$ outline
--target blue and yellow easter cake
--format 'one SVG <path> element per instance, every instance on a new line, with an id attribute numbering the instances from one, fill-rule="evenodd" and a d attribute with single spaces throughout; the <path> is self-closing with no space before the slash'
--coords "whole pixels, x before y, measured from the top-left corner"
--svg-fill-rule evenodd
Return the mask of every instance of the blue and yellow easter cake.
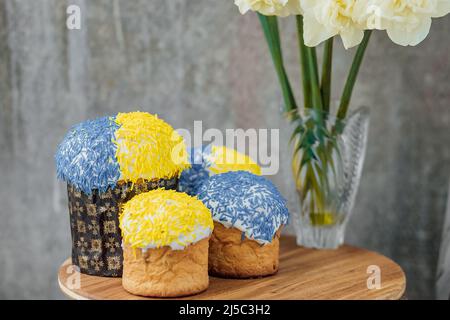
<path id="1" fill-rule="evenodd" d="M 130 112 L 86 121 L 72 127 L 59 145 L 55 156 L 57 177 L 67 183 L 71 227 L 73 244 L 72 251 L 72 261 L 84 273 L 101 276 L 121 277 L 122 272 L 122 251 L 118 217 L 120 205 L 140 193 L 157 188 L 176 189 L 180 173 L 188 167 L 186 147 L 183 138 L 167 123 L 155 115 L 143 112 Z"/>
<path id="2" fill-rule="evenodd" d="M 261 167 L 249 156 L 239 152 L 234 149 L 224 146 L 210 145 L 206 145 L 192 148 L 188 150 L 189 156 L 188 156 L 191 166 L 183 171 L 180 177 L 179 186 L 179 191 L 184 192 L 190 195 L 197 195 L 201 186 L 210 176 L 222 173 L 234 171 L 247 171 L 257 175 L 261 175 Z"/>
<path id="3" fill-rule="evenodd" d="M 272 182 L 262 176 L 258 176 L 246 171 L 233 171 L 212 176 L 199 188 L 198 197 L 210 210 L 214 221 L 214 230 L 210 240 L 209 259 L 209 272 L 213 275 L 234 278 L 247 278 L 264 276 L 276 273 L 278 269 L 279 240 L 281 229 L 288 221 L 289 214 L 285 200 Z"/>

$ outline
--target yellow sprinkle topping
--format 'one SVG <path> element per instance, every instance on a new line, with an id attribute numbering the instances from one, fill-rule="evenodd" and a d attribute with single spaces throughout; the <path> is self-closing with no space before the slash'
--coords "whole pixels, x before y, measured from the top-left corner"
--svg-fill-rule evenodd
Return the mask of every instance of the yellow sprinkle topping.
<path id="1" fill-rule="evenodd" d="M 214 164 L 209 168 L 214 174 L 218 174 L 227 172 L 232 171 L 247 171 L 257 175 L 261 175 L 261 169 L 259 165 L 252 159 L 248 156 L 237 151 L 233 149 L 228 148 L 224 146 L 212 146 L 212 150 L 211 155 L 209 160 Z"/>
<path id="2" fill-rule="evenodd" d="M 125 204 L 119 218 L 124 242 L 134 248 L 159 248 L 165 246 L 170 246 L 174 249 L 181 249 L 190 244 L 196 242 L 209 236 L 213 229 L 213 222 L 210 210 L 199 200 L 186 194 L 170 190 L 157 189 L 136 196 Z"/>
<path id="3" fill-rule="evenodd" d="M 168 124 L 154 115 L 144 112 L 119 113 L 116 117 L 116 122 L 119 126 L 115 134 L 115 140 L 114 142 L 117 146 L 116 156 L 121 170 L 121 180 L 130 181 L 135 183 L 140 179 L 147 179 L 147 180 L 172 178 L 180 174 L 182 170 L 188 167 L 188 158 L 184 139 Z"/>

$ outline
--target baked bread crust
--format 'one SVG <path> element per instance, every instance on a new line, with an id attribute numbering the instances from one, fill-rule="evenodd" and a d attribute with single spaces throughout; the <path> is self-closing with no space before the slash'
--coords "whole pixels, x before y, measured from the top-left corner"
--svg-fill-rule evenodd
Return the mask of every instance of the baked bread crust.
<path id="1" fill-rule="evenodd" d="M 209 246 L 209 274 L 215 276 L 230 278 L 249 278 L 266 276 L 274 274 L 278 271 L 279 261 L 279 240 L 281 228 L 277 231 L 271 243 L 262 245 L 255 241 L 247 238 L 242 239 L 242 232 L 234 227 L 228 229 L 220 223 L 214 221 L 214 230 L 211 236 Z"/>
<path id="2" fill-rule="evenodd" d="M 209 284 L 208 271 L 208 237 L 188 246 L 183 250 L 173 250 L 169 247 L 165 247 L 156 249 L 150 249 L 143 253 L 141 249 L 135 249 L 125 244 L 124 247 L 124 261 L 122 283 L 124 289 L 133 294 L 137 295 L 153 297 L 178 297 L 196 294 L 206 290 Z"/>

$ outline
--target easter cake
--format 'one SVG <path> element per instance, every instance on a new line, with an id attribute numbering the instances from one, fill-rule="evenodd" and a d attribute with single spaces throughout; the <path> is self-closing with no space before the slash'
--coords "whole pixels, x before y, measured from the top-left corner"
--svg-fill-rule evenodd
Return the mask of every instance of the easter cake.
<path id="1" fill-rule="evenodd" d="M 209 284 L 208 271 L 208 243 L 213 227 L 213 222 L 210 211 L 196 198 L 176 191 L 159 189 L 140 194 L 126 203 L 120 216 L 120 225 L 123 235 L 124 257 L 124 266 L 122 284 L 125 289 L 132 294 L 155 297 L 175 297 L 195 294 L 206 290 Z"/>
<path id="2" fill-rule="evenodd" d="M 261 168 L 252 158 L 231 148 L 223 146 L 209 145 L 198 147 L 190 148 L 188 158 L 190 161 L 191 166 L 183 171 L 180 177 L 178 190 L 187 193 L 190 195 L 196 195 L 201 186 L 210 176 L 231 171 L 247 171 L 257 175 L 261 175 Z"/>
<path id="3" fill-rule="evenodd" d="M 86 121 L 72 127 L 58 147 L 55 157 L 56 163 L 57 177 L 67 183 L 69 208 L 72 237 L 72 263 L 79 268 L 82 273 L 100 276 L 121 277 L 123 254 L 121 245 L 122 241 L 118 218 L 121 205 L 134 196 L 146 191 L 159 188 L 176 189 L 180 172 L 188 166 L 187 153 L 172 152 L 181 144 L 185 150 L 184 141 L 171 126 L 156 116 L 143 112 L 132 112 Z"/>
<path id="4" fill-rule="evenodd" d="M 279 241 L 281 229 L 288 221 L 288 211 L 285 200 L 273 184 L 263 177 L 244 171 L 234 171 L 220 174 L 210 177 L 200 188 L 198 197 L 211 211 L 214 222 L 214 230 L 210 240 L 209 251 L 209 271 L 211 275 L 229 278 L 248 278 L 265 276 L 277 273 L 279 262 Z"/>

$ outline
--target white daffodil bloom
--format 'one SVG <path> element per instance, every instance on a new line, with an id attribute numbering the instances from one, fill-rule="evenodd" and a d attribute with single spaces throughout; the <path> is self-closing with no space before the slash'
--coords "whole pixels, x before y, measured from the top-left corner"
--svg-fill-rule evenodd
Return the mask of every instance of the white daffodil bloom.
<path id="1" fill-rule="evenodd" d="M 360 23 L 365 24 L 365 29 L 371 29 L 386 30 L 391 40 L 397 44 L 405 46 L 409 45 L 413 46 L 418 44 L 424 40 L 428 34 L 431 26 L 432 18 L 441 17 L 450 12 L 450 0 L 370 0 L 366 1 L 357 1 L 354 12 L 354 19 Z"/>
<path id="2" fill-rule="evenodd" d="M 357 45 L 362 41 L 364 34 L 363 24 L 356 22 L 354 18 L 354 11 L 356 0 L 301 0 L 301 6 L 304 13 L 304 40 L 306 45 L 313 47 L 330 38 L 339 34 L 346 49 Z"/>
<path id="3" fill-rule="evenodd" d="M 235 0 L 235 4 L 239 7 L 241 14 L 244 14 L 250 10 L 255 11 L 267 16 L 276 16 L 285 17 L 291 15 L 296 15 L 301 14 L 300 0 Z"/>
<path id="4" fill-rule="evenodd" d="M 392 41 L 400 45 L 417 45 L 425 39 L 430 30 L 432 18 L 442 17 L 450 12 L 450 0 L 235 0 L 235 4 L 239 7 L 240 12 L 244 14 L 249 11 L 255 11 L 268 16 L 278 16 L 283 17 L 302 14 L 304 23 L 304 41 L 307 46 L 314 47 L 326 40 L 337 35 L 341 37 L 345 48 L 347 49 L 357 45 L 363 40 L 364 30 L 385 30 Z"/>

